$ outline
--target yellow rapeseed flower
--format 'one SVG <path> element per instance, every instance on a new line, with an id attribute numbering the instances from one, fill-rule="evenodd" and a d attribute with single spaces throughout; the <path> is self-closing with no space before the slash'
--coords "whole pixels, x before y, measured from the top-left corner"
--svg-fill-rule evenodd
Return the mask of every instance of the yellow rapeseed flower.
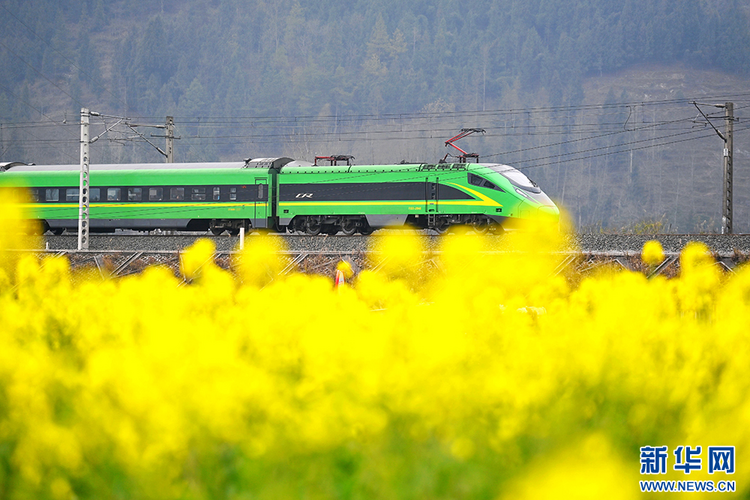
<path id="1" fill-rule="evenodd" d="M 665 255 L 661 243 L 657 240 L 649 240 L 644 245 L 642 253 L 642 260 L 648 265 L 654 267 L 658 265 L 664 261 Z"/>
<path id="2" fill-rule="evenodd" d="M 180 254 L 180 271 L 186 280 L 192 280 L 198 277 L 203 267 L 213 263 L 213 258 L 215 251 L 215 245 L 212 240 L 205 238 L 201 238 L 187 248 Z"/>
<path id="3" fill-rule="evenodd" d="M 736 487 L 741 497 L 750 492 L 750 470 L 740 466 L 750 445 L 750 379 L 745 375 L 750 361 L 750 271 L 746 267 L 730 277 L 723 276 L 704 246 L 688 245 L 681 256 L 682 275 L 670 280 L 624 271 L 593 274 L 573 283 L 556 273 L 565 236 L 544 228 L 503 236 L 508 246 L 496 252 L 485 235 L 457 234 L 444 238 L 434 254 L 418 234 L 394 232 L 374 240 L 373 267 L 360 273 L 350 286 L 334 290 L 329 278 L 293 272 L 278 236 L 249 236 L 245 250 L 235 253 L 230 272 L 213 263 L 214 246 L 203 239 L 181 254 L 182 280 L 162 266 L 120 279 L 91 278 L 72 272 L 66 259 L 11 252 L 15 259 L 0 265 L 0 416 L 0 489 L 10 498 L 70 499 L 128 497 L 150 499 L 235 497 L 528 498 L 628 498 L 637 495 L 640 446 L 657 445 L 680 446 L 736 445 L 737 453 Z M 642 258 L 652 266 L 664 258 L 646 244 Z M 694 479 L 671 470 L 668 479 Z M 701 470 L 694 478 L 712 480 Z"/>
<path id="4" fill-rule="evenodd" d="M 260 234 L 246 239 L 245 248 L 236 254 L 233 260 L 233 266 L 243 284 L 258 287 L 262 287 L 281 277 L 280 274 L 286 265 L 280 253 L 285 250 L 285 245 L 282 239 L 272 234 Z"/>

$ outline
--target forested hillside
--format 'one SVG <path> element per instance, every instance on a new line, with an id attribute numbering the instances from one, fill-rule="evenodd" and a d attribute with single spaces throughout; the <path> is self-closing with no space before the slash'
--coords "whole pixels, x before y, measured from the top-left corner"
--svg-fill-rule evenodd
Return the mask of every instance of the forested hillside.
<path id="1" fill-rule="evenodd" d="M 77 162 L 78 114 L 83 106 L 106 114 L 163 124 L 167 115 L 174 116 L 180 138 L 176 145 L 178 161 L 231 159 L 284 154 L 308 159 L 315 154 L 354 153 L 359 162 L 434 161 L 444 154 L 443 141 L 465 126 L 485 128 L 486 136 L 466 143 L 488 159 L 524 167 L 551 195 L 566 204 L 580 226 L 620 226 L 657 218 L 676 231 L 716 229 L 720 215 L 720 140 L 689 101 L 735 102 L 738 117 L 736 146 L 749 151 L 741 120 L 749 96 L 750 40 L 746 1 L 718 0 L 616 0 L 376 1 L 308 0 L 246 1 L 163 0 L 147 4 L 130 0 L 2 0 L 0 8 L 4 37 L 0 42 L 0 81 L 1 161 Z M 93 161 L 163 161 L 156 150 L 117 127 L 93 147 Z M 735 163 L 738 195 L 750 185 L 741 151 Z M 747 197 L 738 199 L 736 227 L 749 215 Z M 649 70 L 654 78 L 641 78 Z"/>

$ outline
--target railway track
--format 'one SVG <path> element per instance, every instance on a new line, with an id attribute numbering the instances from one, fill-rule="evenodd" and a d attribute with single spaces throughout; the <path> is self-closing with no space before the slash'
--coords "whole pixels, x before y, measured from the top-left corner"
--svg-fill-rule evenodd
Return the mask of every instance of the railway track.
<path id="1" fill-rule="evenodd" d="M 567 239 L 564 250 L 586 253 L 606 253 L 627 255 L 640 252 L 645 242 L 654 239 L 660 241 L 666 253 L 679 253 L 689 241 L 700 241 L 706 244 L 712 252 L 720 256 L 730 257 L 736 253 L 746 254 L 750 253 L 750 234 L 735 235 L 678 234 L 642 235 L 618 234 L 578 234 Z M 218 252 L 228 252 L 234 250 L 239 246 L 240 238 L 229 236 L 214 236 L 206 234 L 154 235 L 131 234 L 91 235 L 89 252 L 118 251 L 177 252 L 187 247 L 200 238 L 208 238 L 214 241 Z M 363 252 L 368 250 L 370 237 L 358 235 L 354 236 L 312 236 L 287 234 L 281 236 L 290 252 Z M 73 235 L 44 236 L 45 250 L 71 252 L 77 249 L 77 236 Z M 499 251 L 506 249 L 504 235 L 488 237 L 493 248 Z M 439 246 L 439 237 L 427 235 L 428 245 L 433 248 Z M 258 235 L 247 235 L 246 242 L 252 241 Z"/>
<path id="2" fill-rule="evenodd" d="M 200 238 L 209 238 L 216 243 L 215 263 L 226 269 L 231 269 L 231 254 L 239 247 L 240 237 L 197 234 L 163 235 L 116 234 L 112 235 L 92 235 L 89 251 L 77 252 L 77 235 L 44 236 L 45 249 L 35 250 L 41 253 L 67 255 L 73 268 L 82 268 L 108 276 L 123 276 L 139 272 L 147 266 L 159 264 L 172 268 L 175 273 L 179 272 L 180 252 Z M 679 253 L 689 241 L 700 241 L 706 244 L 717 259 L 717 263 L 730 273 L 737 264 L 750 260 L 750 235 L 628 235 L 581 234 L 569 237 L 561 251 L 563 257 L 556 273 L 571 272 L 582 274 L 602 265 L 612 265 L 646 273 L 651 273 L 641 262 L 640 253 L 645 242 L 654 239 L 661 241 L 667 258 L 657 270 L 660 275 L 675 276 L 679 271 Z M 287 263 L 284 273 L 299 271 L 333 276 L 338 261 L 346 259 L 358 269 L 377 265 L 377 257 L 367 259 L 371 236 L 326 236 L 282 235 L 287 248 L 282 254 Z M 500 252 L 508 250 L 507 239 L 501 236 L 490 236 L 491 250 Z M 438 250 L 440 237 L 427 235 L 429 250 Z M 245 240 L 248 245 L 256 235 L 248 235 Z M 424 261 L 435 265 L 430 256 Z"/>

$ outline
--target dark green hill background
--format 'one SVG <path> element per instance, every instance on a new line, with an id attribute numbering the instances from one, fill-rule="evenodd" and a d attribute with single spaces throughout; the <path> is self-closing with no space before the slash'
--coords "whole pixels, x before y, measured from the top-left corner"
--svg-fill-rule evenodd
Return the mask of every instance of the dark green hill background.
<path id="1" fill-rule="evenodd" d="M 77 163 L 80 107 L 142 123 L 163 124 L 167 114 L 176 117 L 178 161 L 224 160 L 285 154 L 307 160 L 317 154 L 352 153 L 359 162 L 435 161 L 446 153 L 443 142 L 463 127 L 483 127 L 487 135 L 461 143 L 487 160 L 515 164 L 566 206 L 579 227 L 633 227 L 641 221 L 659 221 L 664 231 L 717 231 L 721 214 L 721 141 L 689 101 L 712 103 L 735 102 L 738 120 L 735 124 L 735 230 L 750 231 L 748 140 L 743 108 L 750 102 L 750 34 L 746 1 L 702 0 L 665 1 L 635 0 L 364 1 L 200 1 L 9 0 L 0 2 L 3 35 L 0 41 L 0 161 L 18 160 L 39 163 Z M 119 125 L 92 147 L 93 161 L 163 161 L 156 150 Z M 163 146 L 163 130 L 138 128 L 155 144 Z M 722 115 L 718 108 L 704 107 L 712 118 Z M 104 131 L 99 119 L 92 132 Z M 711 120 L 722 129 L 723 119 Z"/>

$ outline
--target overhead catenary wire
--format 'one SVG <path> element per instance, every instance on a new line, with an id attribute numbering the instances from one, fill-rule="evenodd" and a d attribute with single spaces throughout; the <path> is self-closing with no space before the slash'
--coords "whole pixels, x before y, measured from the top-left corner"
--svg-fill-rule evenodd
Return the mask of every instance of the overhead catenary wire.
<path id="1" fill-rule="evenodd" d="M 222 116 L 194 117 L 176 116 L 175 120 L 183 126 L 198 125 L 202 127 L 213 126 L 219 127 L 232 126 L 232 128 L 250 127 L 255 128 L 297 128 L 303 126 L 311 126 L 317 123 L 323 124 L 353 122 L 388 121 L 398 120 L 400 122 L 419 119 L 441 119 L 482 116 L 500 118 L 504 116 L 515 116 L 521 114 L 540 113 L 552 111 L 559 112 L 563 111 L 576 113 L 582 110 L 599 110 L 632 106 L 660 106 L 678 103 L 688 104 L 693 101 L 687 98 L 678 100 L 644 101 L 638 101 L 608 104 L 585 105 L 549 108 L 542 107 L 504 110 L 470 111 L 417 112 L 411 113 L 385 114 L 376 115 L 368 114 L 318 116 L 296 116 L 292 117 L 278 116 L 254 116 L 240 117 Z M 738 97 L 750 93 L 725 96 L 702 97 L 706 100 L 725 98 L 731 98 L 735 102 L 739 101 Z M 596 123 L 584 124 L 569 123 L 551 126 L 558 127 L 576 127 L 601 124 Z M 162 119 L 153 116 L 134 116 L 133 120 L 149 120 Z M 32 125 L 34 122 L 25 122 L 17 125 Z M 536 125 L 536 127 L 543 127 L 547 125 Z M 736 109 L 743 109 L 741 105 Z M 337 132 L 342 134 L 347 132 Z"/>
<path id="2" fill-rule="evenodd" d="M 588 104 L 548 107 L 550 106 L 512 109 L 478 110 L 454 111 L 393 113 L 371 114 L 333 115 L 322 116 L 318 115 L 306 115 L 290 117 L 268 115 L 246 116 L 242 117 L 232 116 L 206 116 L 192 117 L 176 115 L 174 120 L 178 120 L 183 124 L 235 123 L 248 121 L 310 123 L 320 121 L 327 122 L 334 120 L 341 122 L 357 120 L 379 121 L 399 119 L 432 118 L 444 118 L 468 116 L 506 115 L 510 116 L 529 113 L 549 113 L 567 111 L 598 110 L 612 108 L 632 106 L 660 106 L 674 104 L 688 104 L 696 99 L 690 98 L 648 101 L 633 101 L 604 104 Z M 736 102 L 742 101 L 741 97 L 747 97 L 750 101 L 750 92 L 730 94 L 719 94 L 711 96 L 702 96 L 700 100 L 723 100 L 730 99 Z"/>
<path id="3" fill-rule="evenodd" d="M 386 129 L 374 130 L 325 131 L 324 123 L 340 125 L 345 119 L 360 118 L 370 119 L 376 115 L 337 116 L 332 123 L 320 117 L 312 117 L 311 122 L 306 122 L 304 117 L 264 117 L 263 127 L 254 127 L 256 133 L 223 135 L 209 133 L 183 134 L 183 141 L 189 144 L 230 144 L 238 140 L 253 144 L 292 144 L 296 141 L 302 141 L 306 144 L 367 141 L 433 141 L 455 131 L 455 126 L 446 126 L 436 117 L 474 116 L 477 112 L 465 111 L 438 113 L 401 113 L 389 117 L 428 116 L 439 123 L 434 127 L 411 128 L 408 122 L 392 123 Z M 601 114 L 597 115 L 598 120 L 585 120 L 574 123 L 507 123 L 507 117 L 522 113 L 528 117 L 541 110 L 563 110 L 575 114 L 572 110 L 615 110 L 630 106 L 657 105 L 679 102 L 688 103 L 690 99 L 664 101 L 620 103 L 553 108 L 531 108 L 524 110 L 499 110 L 478 112 L 495 118 L 495 132 L 486 134 L 488 138 L 518 137 L 523 136 L 586 135 L 560 141 L 553 141 L 495 153 L 480 154 L 482 159 L 499 158 L 590 141 L 600 140 L 607 137 L 635 133 L 649 128 L 660 133 L 649 139 L 652 143 L 649 147 L 661 147 L 672 143 L 653 143 L 663 137 L 668 138 L 675 134 L 663 135 L 664 132 L 681 132 L 680 124 L 694 123 L 694 115 L 677 119 L 648 121 L 642 119 L 631 127 L 625 127 L 621 121 L 601 121 Z M 13 139 L 19 143 L 58 145 L 79 143 L 76 139 Z M 583 149 L 577 152 L 564 151 L 564 155 L 573 155 L 640 142 L 628 142 Z M 530 163 L 559 156 L 552 154 L 517 160 L 517 163 Z M 203 117 L 196 117 L 193 122 L 202 128 L 210 123 Z M 23 122 L 16 124 L 8 124 L 8 128 L 33 126 L 33 122 Z M 55 126 L 57 122 L 48 117 L 49 123 L 43 123 L 48 127 Z M 719 96 L 705 97 L 701 100 L 719 99 Z M 212 127 L 220 127 L 221 123 L 216 119 Z M 568 120 L 570 116 L 562 115 L 559 119 Z M 607 154 L 620 154 L 610 149 Z M 375 117 L 381 121 L 385 115 Z M 738 95 L 732 95 L 732 99 L 737 100 Z M 78 126 L 73 123 L 64 126 Z M 138 120 L 151 118 L 137 117 Z M 283 132 L 285 126 L 290 129 Z M 280 131 L 277 126 L 282 123 Z M 255 120 L 259 117 L 248 117 Z"/>
<path id="4" fill-rule="evenodd" d="M 412 139 L 423 138 L 412 134 L 448 134 L 455 131 L 455 127 L 442 127 L 437 128 L 415 128 L 392 130 L 356 130 L 345 132 L 331 132 L 320 130 L 285 132 L 279 132 L 268 134 L 235 134 L 227 135 L 205 134 L 183 135 L 183 139 L 187 140 L 198 139 L 245 139 L 252 140 L 258 138 L 266 139 L 273 138 L 318 138 L 322 140 L 329 137 L 335 137 L 339 140 L 363 140 L 359 135 L 368 134 L 367 140 L 395 140 L 404 138 L 403 134 L 411 134 L 405 138 Z M 645 128 L 658 127 L 670 124 L 676 124 L 682 122 L 686 123 L 691 121 L 690 117 L 680 119 L 649 123 L 642 127 L 632 129 L 612 131 L 588 138 L 571 140 L 566 142 L 577 142 L 588 139 L 636 131 Z M 590 123 L 583 124 L 537 125 L 532 126 L 516 125 L 512 126 L 513 131 L 532 128 L 565 128 L 574 129 L 581 126 L 590 127 L 596 127 L 598 131 L 604 126 L 621 126 L 621 123 L 608 122 L 600 124 Z M 500 137 L 512 135 L 505 132 L 490 132 L 483 137 Z M 541 132 L 537 134 L 526 131 L 516 135 L 552 135 L 548 132 Z M 390 134 L 402 134 L 398 137 L 381 137 L 372 138 L 371 136 L 380 136 Z M 556 145 L 564 143 L 554 143 L 551 145 Z"/>
<path id="5" fill-rule="evenodd" d="M 575 161 L 579 161 L 601 157 L 627 153 L 631 151 L 637 151 L 687 142 L 692 141 L 700 140 L 713 137 L 713 134 L 709 134 L 698 137 L 686 138 L 669 142 L 642 146 L 615 151 L 609 151 L 602 153 L 573 158 L 564 159 L 537 164 L 514 167 L 520 170 L 526 170 Z M 536 161 L 538 160 L 528 160 L 528 162 Z M 526 162 L 517 162 L 520 163 L 528 163 Z M 594 150 L 588 151 L 593 152 Z"/>

